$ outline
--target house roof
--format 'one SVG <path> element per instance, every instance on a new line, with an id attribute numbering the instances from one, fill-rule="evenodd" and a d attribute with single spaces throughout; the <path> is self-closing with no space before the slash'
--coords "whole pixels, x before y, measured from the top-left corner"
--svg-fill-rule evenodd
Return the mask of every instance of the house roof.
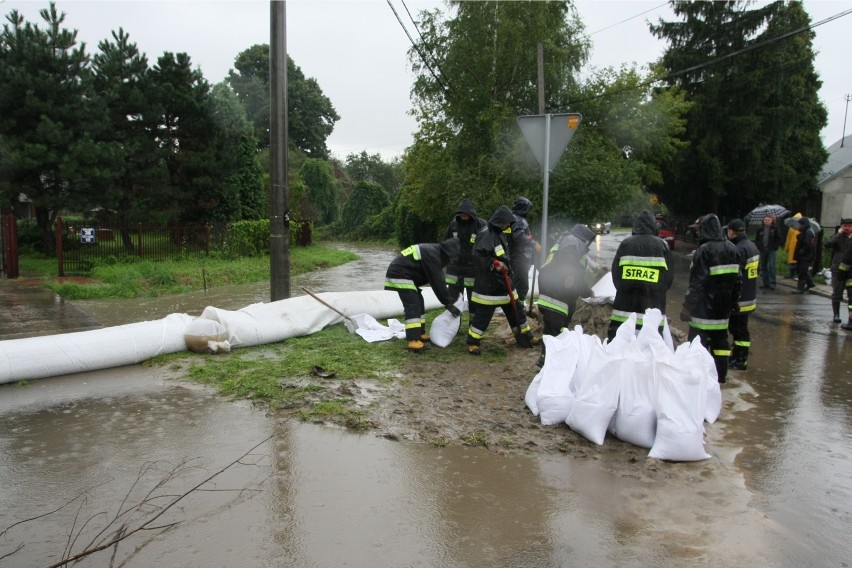
<path id="1" fill-rule="evenodd" d="M 833 144 L 827 148 L 829 154 L 828 158 L 819 175 L 819 181 L 818 185 L 821 186 L 840 174 L 852 165 L 852 135 L 849 135 Z"/>

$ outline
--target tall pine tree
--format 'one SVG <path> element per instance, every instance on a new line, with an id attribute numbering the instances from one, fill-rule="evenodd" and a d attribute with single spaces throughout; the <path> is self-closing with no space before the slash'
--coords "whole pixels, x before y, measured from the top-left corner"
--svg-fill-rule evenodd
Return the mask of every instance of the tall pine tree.
<path id="1" fill-rule="evenodd" d="M 725 217 L 740 216 L 762 201 L 794 199 L 815 185 L 815 175 L 825 158 L 818 135 L 825 122 L 825 112 L 816 98 L 819 82 L 813 70 L 812 35 L 807 29 L 808 17 L 798 3 L 775 2 L 754 10 L 747 9 L 748 3 L 740 1 L 701 2 L 701 1 L 672 2 L 672 9 L 680 21 L 662 22 L 651 27 L 652 32 L 670 43 L 662 59 L 670 83 L 683 89 L 693 106 L 689 112 L 685 140 L 689 144 L 677 157 L 658 191 L 672 208 L 687 215 L 715 212 Z M 805 175 L 793 174 L 783 163 L 790 158 Z M 769 41 L 792 29 L 799 29 L 800 33 L 774 41 Z M 804 145 L 796 148 L 795 138 Z"/>

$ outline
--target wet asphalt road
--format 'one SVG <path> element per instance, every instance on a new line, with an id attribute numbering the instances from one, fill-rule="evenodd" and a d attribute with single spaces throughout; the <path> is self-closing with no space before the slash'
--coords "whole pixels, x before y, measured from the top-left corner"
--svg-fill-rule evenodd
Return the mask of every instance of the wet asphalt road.
<path id="1" fill-rule="evenodd" d="M 791 296 L 792 281 L 782 280 L 777 291 L 762 293 L 751 327 L 755 343 L 748 373 L 730 373 L 722 418 L 706 432 L 711 461 L 671 466 L 665 483 L 628 475 L 609 476 L 594 462 L 555 456 L 546 459 L 508 458 L 473 448 L 438 448 L 393 442 L 291 422 L 282 424 L 240 402 L 224 401 L 201 388 L 174 382 L 139 366 L 34 381 L 31 385 L 0 387 L 0 528 L 53 508 L 87 489 L 89 513 L 108 511 L 123 498 L 143 463 L 157 464 L 158 472 L 192 458 L 189 472 L 179 480 L 187 485 L 222 466 L 268 435 L 274 439 L 256 452 L 257 461 L 220 479 L 215 488 L 167 518 L 179 524 L 164 535 L 118 551 L 126 566 L 400 566 L 565 566 L 569 565 L 672 566 L 847 566 L 852 522 L 852 375 L 848 335 L 832 324 L 824 288 L 805 296 Z M 162 298 L 135 311 L 107 303 L 102 318 L 42 291 L 10 289 L 0 282 L 3 328 L 19 336 L 79 330 L 128 318 L 150 319 L 178 304 L 194 315 L 210 304 L 233 309 L 264 299 L 269 290 L 231 291 L 190 301 Z M 63 548 L 77 508 L 11 532 L 0 545 L 0 557 L 22 539 L 29 543 L 8 565 L 44 566 Z M 327 286 L 375 286 L 361 277 L 366 269 L 382 273 L 393 251 L 375 252 L 357 269 L 342 267 L 334 277 L 318 275 L 306 285 L 320 292 Z M 669 296 L 669 313 L 678 313 L 688 259 L 677 249 L 679 278 Z M 591 251 L 604 265 L 624 234 L 603 235 Z M 105 557 L 83 565 L 104 566 Z"/>

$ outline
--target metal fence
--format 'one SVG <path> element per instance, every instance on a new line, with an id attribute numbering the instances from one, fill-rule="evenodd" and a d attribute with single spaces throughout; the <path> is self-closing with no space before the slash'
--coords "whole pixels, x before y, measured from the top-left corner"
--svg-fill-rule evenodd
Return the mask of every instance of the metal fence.
<path id="1" fill-rule="evenodd" d="M 209 224 L 193 224 L 158 226 L 150 226 L 139 224 L 126 228 L 94 224 L 78 225 L 63 222 L 62 218 L 58 218 L 56 223 L 58 270 L 59 276 L 88 273 L 96 263 L 117 262 L 129 257 L 155 261 L 200 258 L 208 255 L 213 251 L 228 251 L 229 233 L 229 223 Z M 304 220 L 290 222 L 293 243 L 304 247 L 312 243 L 311 222 Z M 265 238 L 262 248 L 269 246 Z"/>
<path id="2" fill-rule="evenodd" d="M 59 275 L 87 273 L 95 263 L 115 261 L 130 257 L 159 261 L 183 258 L 199 258 L 207 255 L 218 247 L 225 238 L 226 225 L 199 225 L 149 226 L 139 224 L 126 228 L 91 224 L 84 226 L 63 223 L 62 219 L 58 217 L 56 228 Z"/>

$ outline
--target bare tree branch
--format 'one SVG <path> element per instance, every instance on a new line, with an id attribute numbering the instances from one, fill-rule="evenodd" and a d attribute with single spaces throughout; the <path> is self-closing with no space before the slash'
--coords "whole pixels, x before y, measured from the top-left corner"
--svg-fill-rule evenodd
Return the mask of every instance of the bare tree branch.
<path id="1" fill-rule="evenodd" d="M 147 462 L 141 465 L 136 478 L 126 493 L 112 517 L 81 552 L 72 554 L 77 541 L 96 517 L 108 515 L 105 511 L 94 514 L 81 524 L 81 515 L 91 489 L 82 492 L 51 511 L 13 523 L 0 532 L 0 537 L 6 536 L 12 528 L 58 513 L 73 503 L 79 501 L 63 552 L 63 559 L 45 568 L 57 568 L 76 562 L 86 557 L 109 548 L 113 548 L 109 566 L 114 566 L 117 559 L 119 543 L 135 534 L 145 531 L 163 531 L 177 525 L 182 521 L 154 524 L 159 518 L 191 494 L 200 491 L 238 491 L 241 497 L 246 493 L 252 494 L 261 490 L 248 488 L 231 489 L 203 488 L 208 483 L 235 465 L 259 465 L 263 456 L 253 460 L 246 460 L 254 451 L 272 438 L 272 434 L 256 444 L 240 456 L 214 472 L 182 493 L 156 493 L 188 471 L 202 467 L 193 463 L 201 458 L 187 458 L 176 464 L 168 463 L 168 467 L 160 469 L 160 465 L 168 462 Z M 159 472 L 163 475 L 152 488 L 148 490 L 140 500 L 131 505 L 131 496 L 147 475 L 153 472 Z M 0 561 L 13 555 L 25 548 L 25 543 L 19 543 L 15 549 L 0 556 Z M 272 475 L 264 477 L 262 483 L 269 479 Z M 95 486 L 105 485 L 106 481 Z"/>

